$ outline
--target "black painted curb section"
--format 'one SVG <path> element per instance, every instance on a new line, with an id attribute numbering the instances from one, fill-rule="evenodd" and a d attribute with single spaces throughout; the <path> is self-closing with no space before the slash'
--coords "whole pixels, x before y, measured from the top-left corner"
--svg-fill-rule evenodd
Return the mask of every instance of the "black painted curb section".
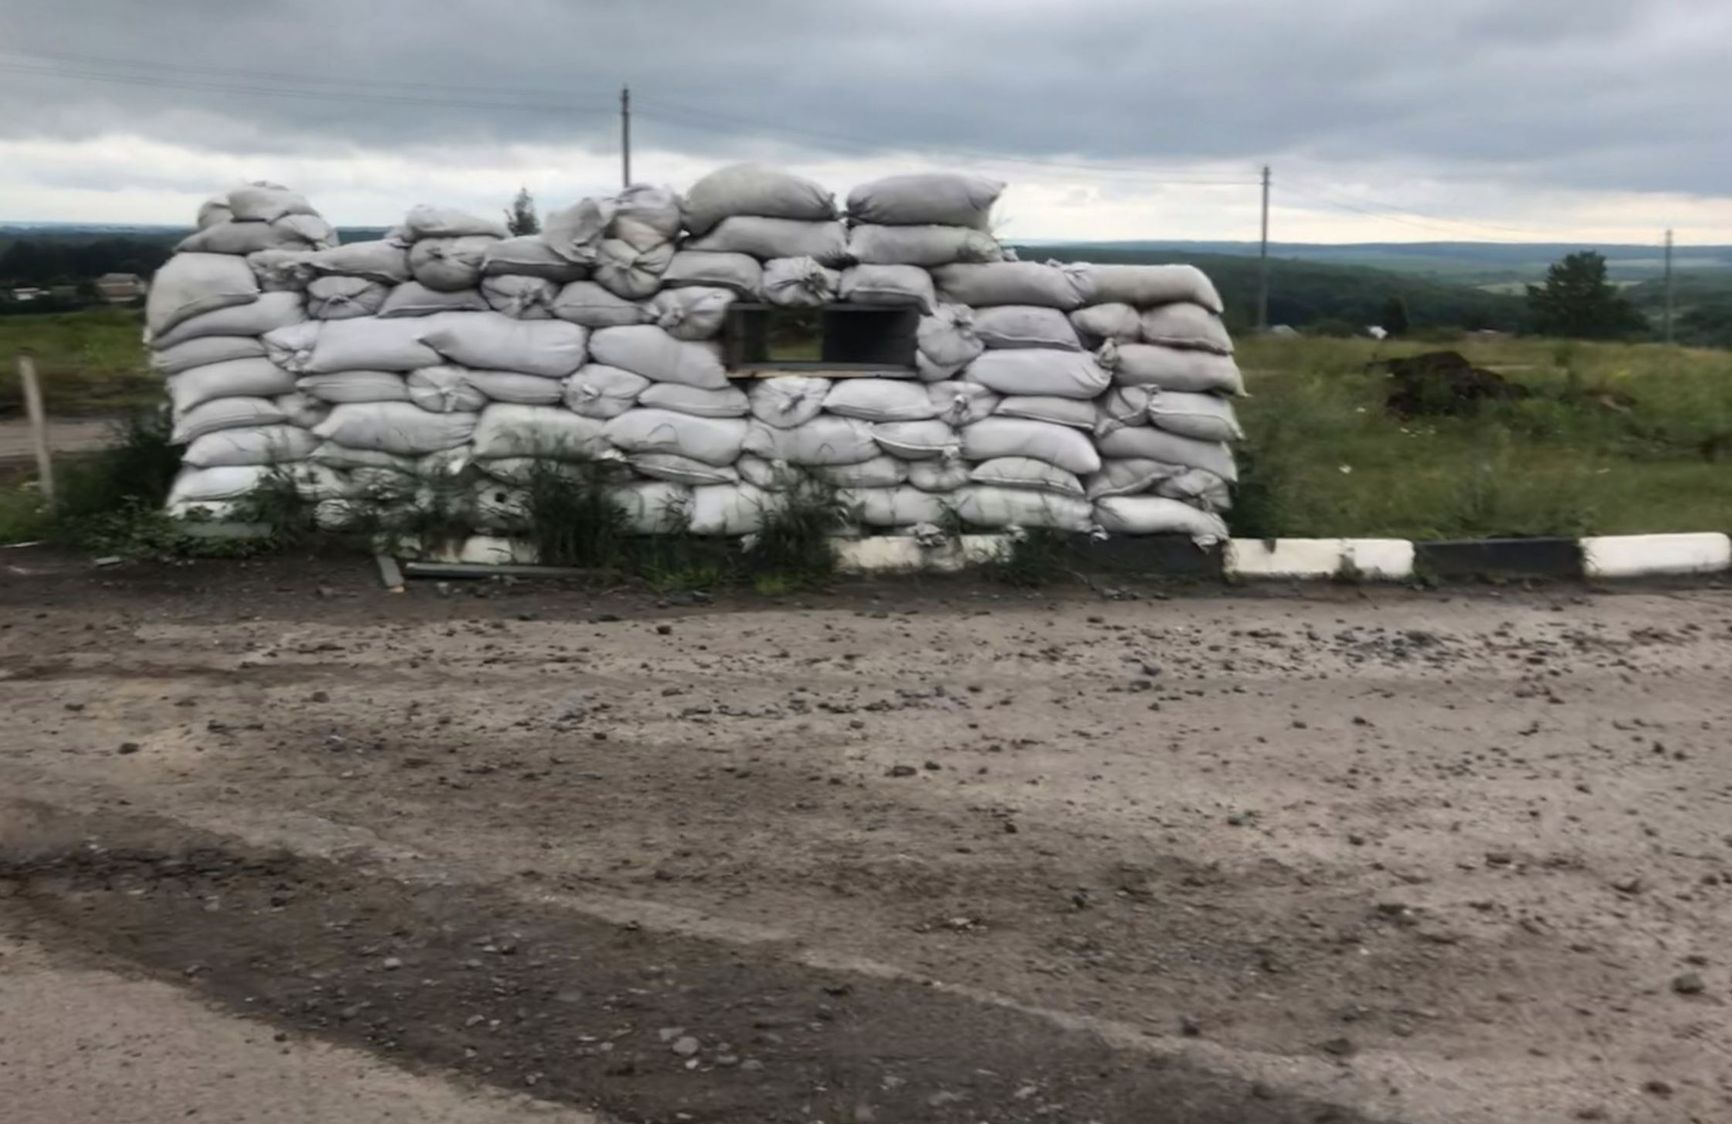
<path id="1" fill-rule="evenodd" d="M 1224 545 L 1219 543 L 1204 547 L 1183 535 L 1115 536 L 1100 540 L 1084 532 L 1069 536 L 1069 551 L 1078 561 L 1096 572 L 1221 579 L 1224 575 Z"/>
<path id="2" fill-rule="evenodd" d="M 1415 541 L 1415 573 L 1446 579 L 1466 579 L 1480 577 L 1542 577 L 1580 580 L 1585 574 L 1582 545 L 1577 538 L 1515 538 L 1472 540 Z"/>

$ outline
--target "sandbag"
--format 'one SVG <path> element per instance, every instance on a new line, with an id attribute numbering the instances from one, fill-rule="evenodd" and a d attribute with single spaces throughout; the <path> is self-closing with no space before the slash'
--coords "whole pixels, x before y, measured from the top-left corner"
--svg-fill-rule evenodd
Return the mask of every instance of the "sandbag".
<path id="1" fill-rule="evenodd" d="M 200 206 L 197 213 L 195 225 L 199 229 L 233 220 L 233 213 L 228 203 L 227 192 L 221 191 L 207 198 Z"/>
<path id="2" fill-rule="evenodd" d="M 296 292 L 270 292 L 259 294 L 256 300 L 203 312 L 183 319 L 162 333 L 152 333 L 151 345 L 158 349 L 171 348 L 189 340 L 213 336 L 259 336 L 278 328 L 302 322 L 305 318 L 303 296 Z"/>
<path id="3" fill-rule="evenodd" d="M 788 491 L 799 487 L 810 479 L 806 470 L 780 461 L 772 461 L 744 452 L 735 465 L 738 478 L 767 491 Z"/>
<path id="4" fill-rule="evenodd" d="M 555 405 L 561 403 L 564 395 L 564 383 L 560 380 L 511 371 L 470 369 L 464 368 L 464 379 L 489 400 L 528 405 Z"/>
<path id="5" fill-rule="evenodd" d="M 940 224 L 987 230 L 991 209 L 1006 186 L 1000 181 L 974 175 L 955 173 L 913 173 L 888 176 L 857 186 L 847 197 L 848 216 L 852 222 L 897 225 Z"/>
<path id="6" fill-rule="evenodd" d="M 644 228 L 659 241 L 673 241 L 678 235 L 682 224 L 681 201 L 677 193 L 667 187 L 647 184 L 633 184 L 622 189 L 612 200 L 614 211 L 611 225 L 617 230 L 629 225 Z"/>
<path id="7" fill-rule="evenodd" d="M 433 317 L 394 320 L 374 317 L 338 321 L 312 322 L 266 333 L 264 339 L 268 354 L 287 369 L 303 374 L 320 374 L 351 370 L 407 371 L 441 363 L 438 353 L 421 342 L 419 337 Z M 441 316 L 465 316 L 478 314 L 446 313 Z"/>
<path id="8" fill-rule="evenodd" d="M 428 319 L 420 338 L 427 345 L 452 362 L 471 367 L 508 370 L 560 379 L 577 371 L 585 361 L 587 333 L 582 327 L 562 320 L 516 320 L 495 312 L 446 314 Z"/>
<path id="9" fill-rule="evenodd" d="M 266 397 L 287 393 L 295 389 L 295 377 L 266 358 L 255 357 L 230 360 L 189 369 L 169 377 L 165 382 L 174 411 L 181 413 L 214 399 L 226 397 Z"/>
<path id="10" fill-rule="evenodd" d="M 986 348 L 1049 348 L 1082 351 L 1077 334 L 1064 313 L 1052 308 L 1021 305 L 1001 305 L 981 309 L 973 315 L 973 331 Z"/>
<path id="11" fill-rule="evenodd" d="M 480 280 L 483 258 L 497 239 L 477 235 L 461 237 L 432 237 L 415 242 L 410 249 L 409 258 L 411 271 L 415 279 L 428 288 L 441 291 L 467 290 L 476 288 Z"/>
<path id="12" fill-rule="evenodd" d="M 271 399 L 259 397 L 224 397 L 210 400 L 176 415 L 170 438 L 172 444 L 188 444 L 209 433 L 224 429 L 276 425 L 286 421 L 283 411 Z"/>
<path id="13" fill-rule="evenodd" d="M 960 370 L 984 351 L 985 346 L 975 329 L 973 310 L 961 305 L 941 304 L 919 320 L 916 332 L 917 350 L 936 367 L 946 369 L 952 373 Z"/>
<path id="14" fill-rule="evenodd" d="M 256 491 L 270 475 L 271 469 L 265 465 L 232 465 L 207 468 L 185 467 L 177 475 L 167 496 L 167 506 L 172 509 L 181 505 L 193 505 L 242 499 Z"/>
<path id="15" fill-rule="evenodd" d="M 915 526 L 924 523 L 940 523 L 948 517 L 949 509 L 943 497 L 911 486 L 846 488 L 837 497 L 851 521 L 865 526 L 882 528 Z"/>
<path id="16" fill-rule="evenodd" d="M 561 383 L 564 406 L 568 409 L 583 416 L 604 420 L 618 416 L 633 406 L 641 393 L 652 385 L 651 380 L 632 372 L 598 363 L 588 363 Z"/>
<path id="17" fill-rule="evenodd" d="M 1219 295 L 1209 277 L 1194 266 L 1181 264 L 1127 265 L 1087 264 L 1085 268 L 1093 294 L 1091 300 L 1102 303 L 1115 302 L 1142 308 L 1182 301 L 1192 302 L 1218 314 L 1225 310 Z"/>
<path id="18" fill-rule="evenodd" d="M 1093 506 L 1087 500 L 1038 490 L 972 484 L 957 491 L 954 496 L 954 506 L 957 516 L 967 525 L 986 528 L 1026 527 L 1049 528 L 1077 532 L 1088 530 L 1093 520 Z"/>
<path id="19" fill-rule="evenodd" d="M 409 396 L 404 376 L 400 373 L 374 370 L 349 370 L 324 374 L 304 376 L 296 380 L 295 387 L 299 391 L 325 402 L 335 404 L 357 402 L 409 401 Z"/>
<path id="20" fill-rule="evenodd" d="M 973 483 L 1005 487 L 1029 488 L 1077 497 L 1085 497 L 1085 490 L 1077 475 L 1044 461 L 1026 457 L 998 457 L 983 462 L 970 469 L 969 478 Z"/>
<path id="21" fill-rule="evenodd" d="M 706 418 L 668 410 L 640 408 L 628 410 L 605 423 L 605 437 L 615 446 L 631 454 L 656 453 L 674 453 L 718 466 L 730 465 L 738 458 L 747 437 L 748 423 L 740 418 Z"/>
<path id="22" fill-rule="evenodd" d="M 1098 437 L 1126 425 L 1147 425 L 1149 404 L 1156 392 L 1152 387 L 1131 387 L 1115 386 L 1094 402 L 1096 417 L 1094 431 Z"/>
<path id="23" fill-rule="evenodd" d="M 812 221 L 830 220 L 837 217 L 833 196 L 820 185 L 795 175 L 758 164 L 742 163 L 720 168 L 699 179 L 687 192 L 683 204 L 684 225 L 693 235 L 703 235 L 727 217 L 742 215 Z"/>
<path id="24" fill-rule="evenodd" d="M 696 252 L 745 253 L 759 259 L 810 257 L 825 265 L 834 266 L 846 263 L 849 257 L 848 235 L 839 221 L 808 221 L 747 215 L 736 215 L 722 220 L 705 235 L 686 241 L 682 250 Z"/>
<path id="25" fill-rule="evenodd" d="M 184 321 L 213 311 L 257 302 L 261 289 L 258 279 L 245 259 L 213 253 L 179 253 L 172 257 L 153 276 L 146 300 L 146 323 L 152 336 L 159 337 Z"/>
<path id="26" fill-rule="evenodd" d="M 1031 305 L 1067 311 L 1096 300 L 1085 266 L 1030 262 L 993 262 L 982 264 L 961 263 L 935 267 L 932 273 L 945 300 L 977 308 L 1001 305 Z"/>
<path id="27" fill-rule="evenodd" d="M 949 495 L 969 484 L 969 466 L 955 456 L 911 461 L 909 467 L 909 484 L 923 491 L 941 494 L 949 503 Z"/>
<path id="28" fill-rule="evenodd" d="M 753 421 L 744 442 L 744 450 L 769 460 L 779 460 L 802 466 L 838 465 L 863 462 L 879 455 L 880 450 L 868 424 L 858 420 L 821 414 L 809 421 L 794 427 L 780 428 Z"/>
<path id="29" fill-rule="evenodd" d="M 392 240 L 371 240 L 337 246 L 300 256 L 300 266 L 314 275 L 349 276 L 361 277 L 389 284 L 400 284 L 410 279 L 411 273 L 408 247 Z"/>
<path id="30" fill-rule="evenodd" d="M 959 373 L 959 369 L 949 366 L 940 366 L 932 362 L 926 354 L 917 350 L 915 356 L 915 371 L 917 380 L 927 384 L 951 380 Z"/>
<path id="31" fill-rule="evenodd" d="M 389 319 L 429 316 L 441 312 L 490 312 L 490 305 L 477 289 L 466 289 L 444 291 L 431 289 L 418 281 L 411 280 L 396 286 L 391 290 L 377 314 L 380 318 Z"/>
<path id="32" fill-rule="evenodd" d="M 817 416 L 831 387 L 831 379 L 802 376 L 779 376 L 751 381 L 747 392 L 752 416 L 769 425 L 780 428 L 791 428 L 802 424 Z"/>
<path id="33" fill-rule="evenodd" d="M 467 379 L 468 370 L 462 367 L 443 365 L 417 369 L 408 375 L 405 382 L 410 401 L 421 408 L 436 413 L 477 413 L 487 404 L 487 397 Z M 543 380 L 556 387 L 552 380 Z"/>
<path id="34" fill-rule="evenodd" d="M 326 419 L 313 429 L 313 433 L 324 440 L 352 449 L 363 449 L 410 457 L 456 448 L 468 442 L 476 427 L 477 415 L 470 413 L 431 413 L 409 402 L 370 402 L 338 404 Z"/>
<path id="35" fill-rule="evenodd" d="M 715 466 L 692 458 L 670 453 L 647 453 L 630 455 L 628 462 L 632 469 L 642 475 L 665 481 L 692 486 L 738 482 L 743 476 L 734 466 Z"/>
<path id="36" fill-rule="evenodd" d="M 170 348 L 153 350 L 148 359 L 153 369 L 166 375 L 173 374 L 196 367 L 237 359 L 264 357 L 267 352 L 262 342 L 254 336 L 206 336 L 186 341 Z"/>
<path id="37" fill-rule="evenodd" d="M 745 483 L 693 487 L 693 498 L 688 527 L 689 533 L 702 536 L 726 536 L 735 537 L 755 533 L 761 529 L 767 515 L 782 508 L 785 504 L 783 497 Z"/>
<path id="38" fill-rule="evenodd" d="M 842 273 L 839 289 L 842 300 L 868 305 L 896 307 L 909 306 L 925 311 L 933 309 L 937 303 L 931 275 L 921 267 L 904 265 L 854 265 Z"/>
<path id="39" fill-rule="evenodd" d="M 1141 318 L 1136 308 L 1124 303 L 1110 302 L 1086 306 L 1069 313 L 1069 320 L 1076 333 L 1091 347 L 1106 341 L 1137 342 L 1141 340 Z"/>
<path id="40" fill-rule="evenodd" d="M 955 429 L 947 422 L 934 418 L 925 420 L 876 423 L 871 428 L 872 437 L 886 453 L 907 460 L 921 460 L 960 455 L 960 440 Z"/>
<path id="41" fill-rule="evenodd" d="M 310 430 L 329 414 L 330 404 L 297 390 L 272 397 L 273 402 L 283 414 L 287 424 Z"/>
<path id="42" fill-rule="evenodd" d="M 649 300 L 649 310 L 655 324 L 677 339 L 692 341 L 709 339 L 720 331 L 725 321 L 728 308 L 734 301 L 736 294 L 725 288 L 692 286 L 664 290 Z"/>
<path id="43" fill-rule="evenodd" d="M 827 267 L 810 257 L 774 258 L 763 263 L 761 277 L 762 300 L 781 307 L 812 308 L 836 301 L 839 291 L 841 272 Z"/>
<path id="44" fill-rule="evenodd" d="M 281 185 L 260 181 L 240 185 L 230 190 L 225 197 L 232 220 L 268 223 L 292 215 L 314 215 L 318 213 L 304 196 Z"/>
<path id="45" fill-rule="evenodd" d="M 318 439 L 304 429 L 287 423 L 267 426 L 224 429 L 208 433 L 194 440 L 183 453 L 182 464 L 200 468 L 234 465 L 270 465 L 304 460 L 318 443 Z"/>
<path id="46" fill-rule="evenodd" d="M 1042 396 L 1007 396 L 1000 401 L 994 412 L 996 416 L 1029 419 L 1078 428 L 1090 432 L 1094 430 L 1097 419 L 1096 404 L 1090 400 Z"/>
<path id="47" fill-rule="evenodd" d="M 1230 355 L 1234 349 L 1232 341 L 1219 316 L 1200 305 L 1188 302 L 1178 302 L 1145 309 L 1140 316 L 1141 337 L 1144 342 L 1172 347 L 1197 349 Z"/>
<path id="48" fill-rule="evenodd" d="M 624 326 L 644 323 L 650 319 L 651 314 L 643 305 L 616 295 L 595 282 L 579 280 L 565 285 L 554 300 L 551 309 L 555 317 L 592 329 Z"/>
<path id="49" fill-rule="evenodd" d="M 955 426 L 964 426 L 992 415 L 1001 400 L 1000 395 L 977 383 L 962 381 L 945 381 L 927 384 L 926 389 L 929 399 L 937 411 L 935 416 Z"/>
<path id="50" fill-rule="evenodd" d="M 1000 457 L 1030 457 L 1050 463 L 1079 475 L 1097 472 L 1100 467 L 1100 457 L 1088 435 L 1072 428 L 1043 422 L 1009 418 L 992 417 L 961 428 L 963 456 L 970 461 L 985 461 Z"/>
<path id="51" fill-rule="evenodd" d="M 888 455 L 881 455 L 862 462 L 845 465 L 816 466 L 811 471 L 818 479 L 836 487 L 857 488 L 894 487 L 906 481 L 908 473 L 907 462 Z"/>
<path id="52" fill-rule="evenodd" d="M 621 239 L 604 239 L 598 249 L 598 255 L 592 271 L 593 280 L 618 296 L 634 299 L 642 299 L 655 293 L 675 256 L 672 243 L 661 243 L 647 249 L 639 249 Z"/>
<path id="53" fill-rule="evenodd" d="M 744 254 L 682 250 L 674 255 L 661 279 L 662 284 L 668 287 L 695 285 L 727 288 L 747 300 L 757 300 L 761 294 L 762 267 L 756 259 Z"/>
<path id="54" fill-rule="evenodd" d="M 304 291 L 311 280 L 318 276 L 307 264 L 316 251 L 272 249 L 259 251 L 246 255 L 245 260 L 262 291 Z"/>
<path id="55" fill-rule="evenodd" d="M 665 480 L 646 480 L 626 483 L 607 489 L 608 498 L 625 513 L 626 522 L 631 533 L 641 535 L 672 534 L 682 531 L 689 521 L 692 498 L 691 488 Z"/>
<path id="56" fill-rule="evenodd" d="M 1148 416 L 1153 425 L 1172 433 L 1204 441 L 1225 442 L 1240 440 L 1244 437 L 1230 402 L 1215 395 L 1175 391 L 1162 391 L 1154 396 L 1148 407 Z"/>
<path id="57" fill-rule="evenodd" d="M 667 409 L 703 417 L 745 417 L 749 411 L 749 404 L 745 392 L 732 386 L 720 389 L 703 389 L 675 383 L 655 383 L 642 391 L 638 398 L 638 404 L 645 407 Z"/>
<path id="58" fill-rule="evenodd" d="M 935 417 L 937 411 L 923 385 L 912 381 L 878 378 L 848 378 L 835 380 L 823 402 L 824 411 L 834 415 L 876 422 L 912 421 Z"/>
<path id="59" fill-rule="evenodd" d="M 1173 348 L 1152 344 L 1119 344 L 1108 341 L 1096 354 L 1102 366 L 1111 372 L 1114 381 L 1124 386 L 1155 386 L 1162 390 L 1219 393 L 1237 395 L 1245 393 L 1242 377 L 1232 357 L 1211 352 Z"/>
<path id="60" fill-rule="evenodd" d="M 472 439 L 473 455 L 479 460 L 512 457 L 535 457 L 567 461 L 593 461 L 617 456 L 604 435 L 604 422 L 555 407 L 494 402 L 481 411 Z"/>
<path id="61" fill-rule="evenodd" d="M 450 478 L 461 472 L 469 462 L 469 451 L 466 444 L 417 456 L 405 456 L 374 449 L 351 447 L 326 439 L 315 449 L 309 458 L 312 462 L 348 473 L 359 491 L 377 492 L 389 490 L 389 486 L 413 486 L 414 478 Z"/>
<path id="62" fill-rule="evenodd" d="M 678 340 L 658 326 L 648 324 L 598 329 L 590 339 L 590 349 L 595 361 L 637 373 L 658 382 L 674 382 L 705 389 L 723 389 L 729 385 L 718 349 L 713 343 Z"/>
<path id="63" fill-rule="evenodd" d="M 1237 472 L 1230 447 L 1220 443 L 1196 440 L 1150 426 L 1123 427 L 1095 440 L 1102 456 L 1114 458 L 1141 458 L 1183 467 L 1204 469 L 1229 482 L 1237 482 Z"/>
<path id="64" fill-rule="evenodd" d="M 490 244 L 484 253 L 482 263 L 482 276 L 520 276 L 541 278 L 562 284 L 583 279 L 590 275 L 588 266 L 570 261 L 558 254 L 541 235 L 532 234 L 507 238 Z"/>
<path id="65" fill-rule="evenodd" d="M 990 349 L 969 364 L 966 370 L 966 378 L 1003 394 L 1063 397 L 1089 399 L 1105 391 L 1113 378 L 1091 355 L 1085 352 L 1038 348 Z"/>
<path id="66" fill-rule="evenodd" d="M 472 237 L 506 238 L 510 232 L 500 219 L 475 215 L 455 209 L 422 204 L 411 207 L 400 228 L 410 241 Z"/>
<path id="67" fill-rule="evenodd" d="M 325 320 L 347 319 L 375 314 L 380 310 L 391 290 L 384 284 L 363 278 L 354 277 L 324 276 L 313 280 L 306 286 L 307 312 L 311 318 Z"/>
<path id="68" fill-rule="evenodd" d="M 574 265 L 591 266 L 597 261 L 601 242 L 605 237 L 614 212 L 614 203 L 585 197 L 569 207 L 548 213 L 539 237 L 556 256 Z"/>
<path id="69" fill-rule="evenodd" d="M 321 219 L 311 216 L 291 216 L 272 222 L 249 222 L 237 221 L 221 222 L 201 229 L 176 244 L 176 253 L 209 253 L 241 256 L 268 249 L 319 250 L 335 245 L 335 232 Z"/>
<path id="70" fill-rule="evenodd" d="M 1213 542 L 1228 538 L 1228 530 L 1219 516 L 1199 510 L 1178 500 L 1147 495 L 1106 497 L 1094 505 L 1094 519 L 1106 532 L 1118 534 L 1183 534 L 1203 542 Z"/>
<path id="71" fill-rule="evenodd" d="M 553 281 L 543 278 L 515 275 L 482 277 L 480 290 L 487 306 L 500 313 L 518 319 L 548 319 L 552 317 L 552 306 L 561 288 Z"/>
<path id="72" fill-rule="evenodd" d="M 1153 488 L 1154 494 L 1168 498 L 1180 500 L 1204 511 L 1213 512 L 1229 511 L 1232 506 L 1231 491 L 1227 481 L 1204 469 L 1189 468 L 1158 481 Z"/>
<path id="73" fill-rule="evenodd" d="M 929 225 L 894 226 L 886 225 L 857 225 L 849 232 L 846 254 L 855 261 L 866 264 L 902 264 L 922 266 L 934 266 L 960 262 L 979 263 L 1003 260 L 1003 251 L 996 240 L 981 231 L 961 226 Z"/>
<path id="74" fill-rule="evenodd" d="M 1115 496 L 1139 494 L 1151 490 L 1160 482 L 1188 470 L 1180 466 L 1146 458 L 1104 458 L 1100 471 L 1089 476 L 1085 483 L 1088 499 L 1095 500 Z"/>
<path id="75" fill-rule="evenodd" d="M 504 533 L 520 533 L 528 530 L 533 522 L 531 515 L 532 498 L 528 490 L 520 486 L 513 486 L 490 479 L 477 480 L 473 487 L 472 512 L 475 523 L 479 529 Z"/>

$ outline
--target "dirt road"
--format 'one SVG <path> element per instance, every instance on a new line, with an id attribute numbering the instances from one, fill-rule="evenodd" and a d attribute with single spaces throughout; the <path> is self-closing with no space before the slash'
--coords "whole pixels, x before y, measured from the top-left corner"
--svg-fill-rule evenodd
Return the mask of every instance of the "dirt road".
<path id="1" fill-rule="evenodd" d="M 1348 589 L 1115 600 L 941 582 L 866 585 L 773 601 L 659 602 L 651 593 L 488 585 L 382 594 L 364 565 L 307 560 L 99 571 L 28 551 L 0 558 L 0 833 L 0 926 L 52 961 L 155 978 L 228 1013 L 399 1064 L 625 1120 L 845 1121 L 1719 1121 L 1732 1117 L 1732 757 L 1732 593 L 1721 590 L 1414 593 Z"/>
<path id="2" fill-rule="evenodd" d="M 115 442 L 115 421 L 104 418 L 49 418 L 48 425 L 50 450 L 56 453 L 88 452 L 104 448 Z M 30 464 L 34 455 L 34 446 L 30 428 L 26 419 L 0 419 L 0 467 L 16 464 Z"/>

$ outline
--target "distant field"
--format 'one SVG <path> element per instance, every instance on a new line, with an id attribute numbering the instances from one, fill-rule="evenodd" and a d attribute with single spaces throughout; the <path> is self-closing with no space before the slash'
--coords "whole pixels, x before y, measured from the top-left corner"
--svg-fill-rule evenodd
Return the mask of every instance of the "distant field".
<path id="1" fill-rule="evenodd" d="M 61 417 L 109 413 L 162 399 L 162 379 L 149 371 L 140 338 L 142 329 L 141 312 L 132 309 L 100 308 L 67 313 L 0 317 L 0 417 L 15 416 L 24 410 L 14 356 L 22 349 L 34 350 L 48 411 Z"/>

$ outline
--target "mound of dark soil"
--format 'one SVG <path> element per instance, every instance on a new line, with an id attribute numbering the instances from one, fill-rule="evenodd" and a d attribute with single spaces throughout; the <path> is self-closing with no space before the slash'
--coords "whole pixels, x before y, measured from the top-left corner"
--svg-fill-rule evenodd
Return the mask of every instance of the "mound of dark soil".
<path id="1" fill-rule="evenodd" d="M 1494 371 L 1475 367 L 1460 353 L 1446 350 L 1384 360 L 1375 365 L 1387 371 L 1390 382 L 1386 398 L 1386 409 L 1402 418 L 1430 416 L 1470 416 L 1477 413 L 1482 403 L 1489 400 L 1509 400 L 1527 398 L 1533 393 L 1526 387 L 1508 380 Z"/>

